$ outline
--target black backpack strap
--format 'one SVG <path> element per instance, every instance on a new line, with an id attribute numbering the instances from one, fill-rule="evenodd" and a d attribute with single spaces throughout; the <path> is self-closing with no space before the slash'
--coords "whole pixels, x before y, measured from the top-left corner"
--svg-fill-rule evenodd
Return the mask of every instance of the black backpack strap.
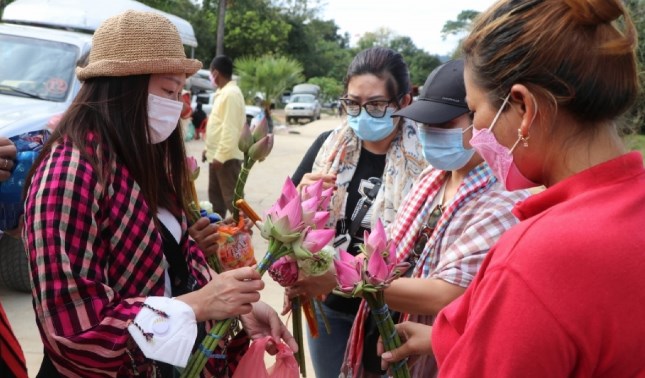
<path id="1" fill-rule="evenodd" d="M 379 191 L 383 181 L 379 179 L 379 180 L 375 182 L 372 188 L 365 193 L 366 197 L 361 206 L 355 217 L 352 221 L 350 225 L 349 232 L 350 237 L 355 237 L 358 231 L 365 216 L 371 207 Z"/>

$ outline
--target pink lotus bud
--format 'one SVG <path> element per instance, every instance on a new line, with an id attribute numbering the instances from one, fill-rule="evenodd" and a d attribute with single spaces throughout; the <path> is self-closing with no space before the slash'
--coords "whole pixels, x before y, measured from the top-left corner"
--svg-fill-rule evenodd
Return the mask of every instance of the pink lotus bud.
<path id="1" fill-rule="evenodd" d="M 262 161 L 268 156 L 272 149 L 273 145 L 273 135 L 268 135 L 266 136 L 249 147 L 248 152 L 250 159 L 257 161 Z"/>
<path id="2" fill-rule="evenodd" d="M 194 157 L 190 156 L 191 157 L 186 157 L 186 163 L 189 174 L 189 175 L 193 181 L 195 181 L 199 174 L 200 167 L 199 166 L 196 159 Z"/>
<path id="3" fill-rule="evenodd" d="M 378 219 L 376 224 L 369 234 L 366 230 L 364 236 L 366 251 L 367 255 L 369 256 L 375 253 L 382 254 L 386 251 L 387 244 L 387 240 L 385 230 L 382 223 L 380 219 Z"/>
<path id="4" fill-rule="evenodd" d="M 266 117 L 263 117 L 261 121 L 256 124 L 252 129 L 251 132 L 253 139 L 254 142 L 257 142 L 268 135 L 268 121 L 267 123 Z"/>
<path id="5" fill-rule="evenodd" d="M 330 217 L 330 213 L 327 211 L 320 211 L 315 213 L 312 220 L 310 225 L 311 227 L 316 229 L 320 229 L 324 228 Z"/>
<path id="6" fill-rule="evenodd" d="M 313 184 L 305 186 L 304 190 L 303 191 L 303 199 L 309 199 L 314 198 L 318 199 L 321 197 L 322 191 L 323 182 L 322 180 L 318 180 Z"/>
<path id="7" fill-rule="evenodd" d="M 335 266 L 338 286 L 339 290 L 346 293 L 351 293 L 355 287 L 361 280 L 360 270 L 357 269 L 358 267 L 356 259 L 350 254 L 343 250 L 339 250 L 340 259 L 336 259 L 333 261 Z"/>
<path id="8" fill-rule="evenodd" d="M 291 178 L 287 177 L 283 185 L 281 192 L 280 198 L 272 206 L 266 213 L 267 214 L 273 213 L 277 211 L 277 209 L 283 208 L 286 204 L 290 202 L 292 198 L 300 196 L 299 195 L 296 188 L 291 179 Z"/>
<path id="9" fill-rule="evenodd" d="M 238 144 L 238 148 L 245 154 L 249 153 L 249 149 L 254 142 L 252 134 L 248 124 L 245 123 L 242 129 L 239 140 Z"/>
<path id="10" fill-rule="evenodd" d="M 384 283 L 387 279 L 390 274 L 390 272 L 383 257 L 381 253 L 372 253 L 368 260 L 366 272 L 367 278 L 368 283 L 376 286 Z"/>
<path id="11" fill-rule="evenodd" d="M 313 253 L 315 253 L 319 251 L 333 239 L 335 235 L 335 229 L 309 229 L 305 235 L 302 243 L 304 248 Z"/>
<path id="12" fill-rule="evenodd" d="M 298 276 L 298 266 L 296 261 L 292 260 L 286 256 L 279 259 L 272 264 L 268 271 L 269 275 L 279 284 L 284 287 L 291 286 L 297 282 Z"/>

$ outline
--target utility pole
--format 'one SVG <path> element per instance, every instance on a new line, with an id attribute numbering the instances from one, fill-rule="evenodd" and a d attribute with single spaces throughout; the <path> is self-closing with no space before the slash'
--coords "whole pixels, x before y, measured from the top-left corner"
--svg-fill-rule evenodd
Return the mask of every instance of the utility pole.
<path id="1" fill-rule="evenodd" d="M 224 53 L 224 44 L 225 22 L 225 17 L 227 5 L 227 0 L 219 0 L 218 11 L 218 22 L 217 26 L 216 47 L 216 56 L 223 55 Z"/>

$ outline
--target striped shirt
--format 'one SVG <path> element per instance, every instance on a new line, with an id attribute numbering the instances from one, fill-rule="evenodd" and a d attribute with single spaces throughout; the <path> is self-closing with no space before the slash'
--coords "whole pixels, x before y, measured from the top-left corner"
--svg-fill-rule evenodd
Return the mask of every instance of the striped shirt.
<path id="1" fill-rule="evenodd" d="M 104 181 L 99 181 L 95 167 L 70 141 L 66 140 L 53 146 L 51 153 L 37 168 L 26 197 L 24 242 L 28 250 L 32 275 L 34 303 L 38 326 L 46 353 L 63 377 L 154 376 L 157 365 L 144 357 L 127 330 L 128 324 L 135 318 L 147 296 L 164 296 L 164 272 L 167 268 L 162 249 L 162 238 L 155 226 L 151 212 L 138 186 L 124 165 L 118 162 L 101 162 L 110 169 Z M 181 246 L 191 273 L 201 287 L 211 278 L 203 254 L 188 236 L 186 218 L 183 216 Z M 86 155 L 96 158 L 106 155 L 90 134 L 87 143 Z M 215 372 L 214 362 L 209 362 L 210 375 Z"/>

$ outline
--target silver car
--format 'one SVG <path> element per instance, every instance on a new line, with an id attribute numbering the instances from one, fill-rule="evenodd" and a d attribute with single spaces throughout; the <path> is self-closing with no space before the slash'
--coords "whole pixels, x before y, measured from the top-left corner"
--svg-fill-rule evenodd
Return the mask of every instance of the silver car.
<path id="1" fill-rule="evenodd" d="M 292 94 L 289 103 L 286 105 L 285 110 L 286 122 L 289 124 L 293 122 L 297 122 L 302 118 L 308 119 L 311 122 L 320 119 L 321 111 L 321 105 L 314 95 L 310 94 Z"/>

